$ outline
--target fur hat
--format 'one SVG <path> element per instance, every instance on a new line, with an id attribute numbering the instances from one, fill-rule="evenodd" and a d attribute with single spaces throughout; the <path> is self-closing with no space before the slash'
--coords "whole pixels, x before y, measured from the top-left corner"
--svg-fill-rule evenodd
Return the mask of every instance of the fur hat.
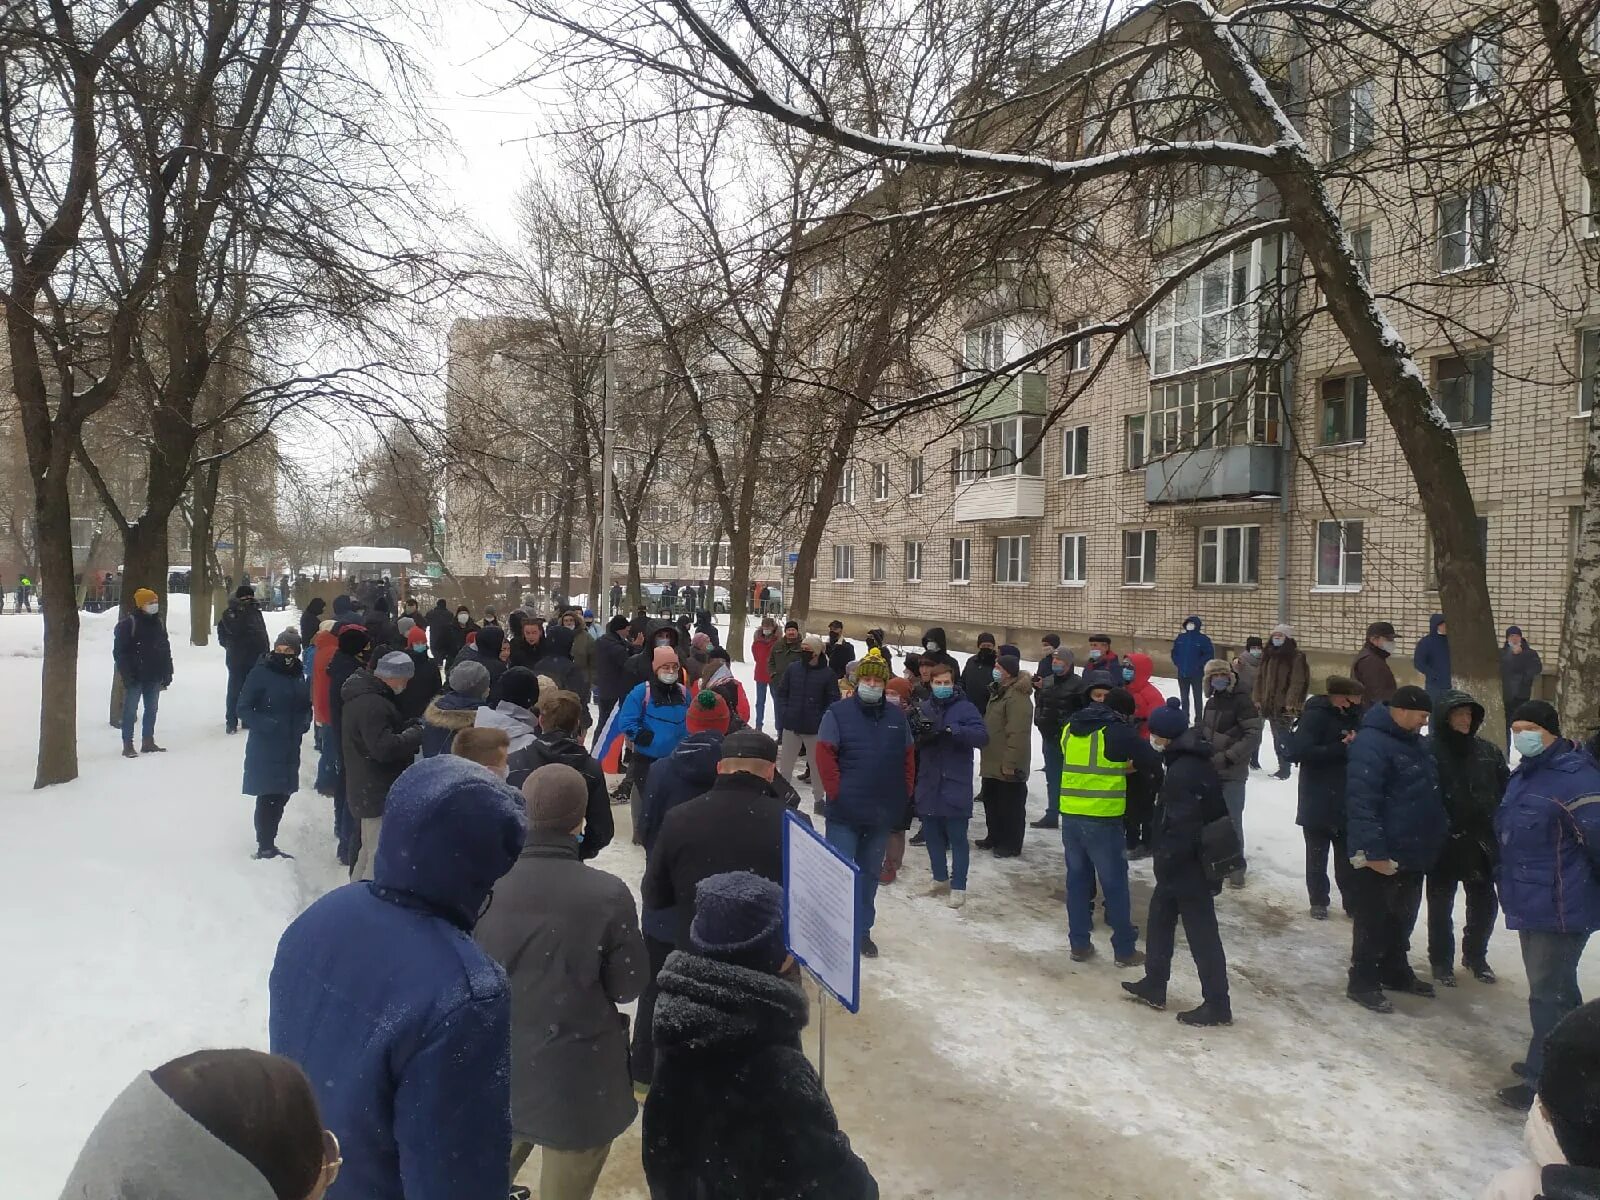
<path id="1" fill-rule="evenodd" d="M 240 584 L 235 590 L 234 595 L 236 599 L 242 599 L 246 598 L 255 599 L 256 595 L 254 586 L 249 584 Z"/>
<path id="2" fill-rule="evenodd" d="M 1175 739 L 1188 729 L 1189 722 L 1178 699 L 1169 697 L 1164 704 L 1153 711 L 1147 719 L 1147 727 L 1150 734 L 1169 740 Z"/>
<path id="3" fill-rule="evenodd" d="M 1364 689 L 1359 682 L 1349 677 L 1340 675 L 1329 675 L 1325 681 L 1325 694 L 1331 696 L 1337 695 L 1354 697 L 1360 699 L 1364 694 Z"/>
<path id="4" fill-rule="evenodd" d="M 1208 684 L 1211 677 L 1225 674 L 1233 678 L 1234 673 L 1230 664 L 1224 659 L 1214 659 L 1207 662 L 1203 671 L 1203 678 Z"/>
<path id="5" fill-rule="evenodd" d="M 809 652 L 820 653 L 824 651 L 826 647 L 825 639 L 821 636 L 816 634 L 809 634 L 803 640 L 802 644 L 804 649 Z"/>
<path id="6" fill-rule="evenodd" d="M 717 874 L 700 881 L 696 889 L 690 939 L 694 951 L 707 958 L 775 975 L 788 956 L 783 936 L 783 890 L 778 884 L 747 871 Z"/>
<path id="7" fill-rule="evenodd" d="M 357 658 L 371 646 L 371 639 L 366 629 L 357 625 L 347 625 L 338 632 L 338 651 Z"/>
<path id="8" fill-rule="evenodd" d="M 527 807 L 530 832 L 570 833 L 581 823 L 587 810 L 588 788 L 584 778 L 575 768 L 563 763 L 548 763 L 531 772 L 522 783 L 521 791 Z"/>
<path id="9" fill-rule="evenodd" d="M 448 683 L 451 690 L 462 694 L 474 696 L 481 699 L 487 696 L 491 682 L 488 670 L 482 663 L 469 660 L 458 664 L 449 674 Z"/>
<path id="10" fill-rule="evenodd" d="M 1293 640 L 1296 636 L 1294 629 L 1289 623 L 1281 623 L 1271 628 L 1269 635 L 1273 637 L 1281 636 L 1288 640 Z"/>

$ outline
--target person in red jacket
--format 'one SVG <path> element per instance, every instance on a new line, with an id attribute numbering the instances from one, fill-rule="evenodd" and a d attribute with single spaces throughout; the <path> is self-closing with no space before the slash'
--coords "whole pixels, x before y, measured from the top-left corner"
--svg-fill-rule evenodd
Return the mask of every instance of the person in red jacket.
<path id="1" fill-rule="evenodd" d="M 1122 684 L 1134 698 L 1134 718 L 1140 736 L 1148 740 L 1150 736 L 1147 726 L 1148 717 L 1165 703 L 1164 696 L 1149 682 L 1153 671 L 1153 663 L 1150 657 L 1142 652 L 1132 652 L 1123 659 L 1124 666 L 1132 669 L 1131 679 Z"/>
<path id="2" fill-rule="evenodd" d="M 770 664 L 771 652 L 779 637 L 777 623 L 773 617 L 767 615 L 762 621 L 752 640 L 751 651 L 756 687 L 756 719 L 755 726 L 758 730 L 763 727 L 769 690 L 772 683 Z M 748 721 L 748 712 L 744 717 Z"/>

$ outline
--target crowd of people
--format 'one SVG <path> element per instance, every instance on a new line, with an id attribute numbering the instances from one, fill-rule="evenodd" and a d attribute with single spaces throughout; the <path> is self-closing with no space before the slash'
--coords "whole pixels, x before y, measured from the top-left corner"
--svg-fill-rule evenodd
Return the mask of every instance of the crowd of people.
<path id="1" fill-rule="evenodd" d="M 1150 655 L 1092 634 L 1082 662 L 1052 634 L 1030 655 L 983 632 L 963 665 L 938 627 L 899 659 L 880 628 L 866 631 L 861 653 L 836 621 L 821 635 L 764 615 L 749 646 L 757 693 L 752 707 L 708 611 L 667 619 L 617 614 L 602 629 L 586 611 L 484 613 L 341 596 L 270 639 L 252 594 L 242 587 L 217 628 L 229 665 L 224 728 L 245 730 L 244 792 L 255 797 L 256 857 L 276 858 L 279 819 L 298 782 L 303 734 L 314 729 L 317 789 L 333 801 L 333 840 L 354 884 L 316 901 L 284 934 L 272 977 L 272 1049 L 303 1067 L 341 1150 L 346 1196 L 492 1196 L 539 1151 L 542 1198 L 591 1196 L 612 1144 L 643 1106 L 643 1161 L 652 1196 L 876 1196 L 798 1044 L 807 1003 L 782 937 L 782 829 L 787 811 L 820 818 L 823 837 L 858 868 L 855 910 L 862 955 L 874 958 L 877 891 L 896 883 L 910 845 L 928 853 L 931 899 L 959 910 L 968 902 L 973 849 L 1014 858 L 1031 827 L 1060 837 L 1065 868 L 1066 951 L 1074 963 L 1094 962 L 1097 903 L 1130 999 L 1164 1011 L 1181 921 L 1203 1002 L 1176 1015 L 1185 1026 L 1226 1026 L 1234 1020 L 1216 897 L 1247 886 L 1246 791 L 1269 730 L 1281 779 L 1297 768 L 1309 917 L 1327 921 L 1335 896 L 1352 922 L 1348 998 L 1376 1014 L 1457 983 L 1456 894 L 1466 893 L 1459 963 L 1478 983 L 1495 983 L 1487 948 L 1500 911 L 1518 933 L 1530 991 L 1529 1048 L 1501 1096 L 1561 1147 L 1546 1164 L 1600 1168 L 1600 1149 L 1570 1106 L 1584 1103 L 1552 1053 L 1563 1030 L 1594 1024 L 1578 993 L 1577 964 L 1600 915 L 1600 745 L 1565 738 L 1553 707 L 1531 697 L 1530 649 L 1513 626 L 1503 652 L 1513 770 L 1500 741 L 1483 738 L 1484 705 L 1451 686 L 1447 624 L 1438 618 L 1413 658 L 1425 686 L 1399 685 L 1389 665 L 1395 630 L 1376 622 L 1350 669 L 1317 687 L 1288 624 L 1223 658 L 1192 616 L 1171 645 L 1180 696 L 1162 697 Z M 173 673 L 155 596 L 143 590 L 117 631 L 117 664 L 125 679 L 124 753 L 152 751 L 156 698 Z M 591 860 L 615 835 L 614 804 L 627 804 L 632 841 L 645 849 L 642 904 Z M 1130 865 L 1148 859 L 1154 886 L 1141 930 L 1132 911 Z M 1409 941 L 1426 897 L 1429 979 L 1412 967 Z M 1028 780 L 1044 774 L 1045 809 L 1028 821 Z M 144 747 L 131 740 L 139 702 L 145 705 Z M 968 832 L 981 801 L 985 836 Z M 632 1028 L 618 1007 L 639 1000 Z"/>

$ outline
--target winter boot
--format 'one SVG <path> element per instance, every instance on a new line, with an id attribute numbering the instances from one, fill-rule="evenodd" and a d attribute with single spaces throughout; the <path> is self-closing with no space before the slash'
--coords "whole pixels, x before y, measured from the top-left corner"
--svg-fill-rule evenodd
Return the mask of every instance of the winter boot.
<path id="1" fill-rule="evenodd" d="M 925 833 L 919 825 L 918 831 L 909 838 L 909 845 L 920 847 L 925 846 Z"/>
<path id="2" fill-rule="evenodd" d="M 153 737 L 144 737 L 139 751 L 144 754 L 165 752 L 165 748 L 161 747 L 154 741 Z"/>
<path id="3" fill-rule="evenodd" d="M 1115 963 L 1118 968 L 1131 968 L 1144 965 L 1147 956 L 1142 952 L 1135 950 L 1126 955 L 1116 957 Z"/>
<path id="4" fill-rule="evenodd" d="M 966 894 L 965 890 L 958 890 L 952 889 L 946 901 L 948 907 L 955 909 L 959 909 L 963 907 L 966 901 Z"/>
<path id="5" fill-rule="evenodd" d="M 252 857 L 256 860 L 268 860 L 278 858 L 293 860 L 293 856 L 280 850 L 275 846 L 261 847 Z"/>
<path id="6" fill-rule="evenodd" d="M 1192 1010 L 1178 1013 L 1176 1018 L 1179 1023 L 1194 1027 L 1231 1026 L 1232 1017 L 1230 1008 L 1207 1002 Z"/>
<path id="7" fill-rule="evenodd" d="M 879 881 L 880 885 L 889 885 L 894 883 L 897 878 L 897 868 L 886 862 L 880 872 Z"/>
<path id="8" fill-rule="evenodd" d="M 1471 972 L 1477 981 L 1487 984 L 1493 984 L 1497 982 L 1497 976 L 1484 958 L 1474 960 L 1463 960 L 1463 966 Z"/>
<path id="9" fill-rule="evenodd" d="M 1357 1003 L 1371 1012 L 1382 1014 L 1388 1014 L 1394 1011 L 1392 1003 L 1381 990 L 1361 991 L 1347 989 L 1347 998 Z"/>
<path id="10" fill-rule="evenodd" d="M 1329 919 L 1329 906 L 1325 905 L 1311 905 L 1309 911 L 1312 920 L 1325 921 Z"/>
<path id="11" fill-rule="evenodd" d="M 1433 985 L 1413 974 L 1409 979 L 1385 984 L 1387 990 L 1416 996 L 1424 998 L 1436 998 L 1437 992 Z M 1446 986 L 1454 986 L 1452 973 L 1452 983 Z"/>
<path id="12" fill-rule="evenodd" d="M 1032 828 L 1037 829 L 1059 829 L 1059 821 L 1058 817 L 1052 814 L 1048 814 L 1038 820 L 1030 823 Z"/>
<path id="13" fill-rule="evenodd" d="M 1526 1112 L 1531 1108 L 1535 1097 L 1534 1089 L 1524 1082 L 1497 1090 L 1497 1097 L 1503 1105 L 1518 1111 Z"/>
<path id="14" fill-rule="evenodd" d="M 1069 953 L 1071 961 L 1081 963 L 1089 961 L 1095 956 L 1096 951 L 1092 943 L 1080 947 L 1072 947 Z"/>
<path id="15" fill-rule="evenodd" d="M 134 744 L 131 740 L 125 740 L 123 744 L 122 757 L 127 758 L 135 758 L 139 756 L 135 749 Z"/>
<path id="16" fill-rule="evenodd" d="M 1432 974 L 1435 983 L 1440 986 L 1453 988 L 1457 986 L 1456 976 L 1451 966 L 1447 965 L 1433 965 Z"/>
<path id="17" fill-rule="evenodd" d="M 1158 1011 L 1164 1011 L 1166 1007 L 1165 989 L 1156 987 L 1147 977 L 1136 981 L 1122 981 L 1121 987 L 1128 996 Z"/>
<path id="18" fill-rule="evenodd" d="M 951 892 L 951 885 L 949 881 L 934 881 L 924 894 L 930 898 L 940 898 L 948 896 Z"/>
<path id="19" fill-rule="evenodd" d="M 869 935 L 862 935 L 860 942 L 860 952 L 863 957 L 874 959 L 879 956 L 879 950 L 875 943 Z"/>

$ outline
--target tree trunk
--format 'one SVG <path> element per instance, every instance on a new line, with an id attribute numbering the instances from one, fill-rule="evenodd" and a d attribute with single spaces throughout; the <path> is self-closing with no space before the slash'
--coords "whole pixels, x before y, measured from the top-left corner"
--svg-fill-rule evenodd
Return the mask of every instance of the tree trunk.
<path id="1" fill-rule="evenodd" d="M 37 531 L 38 585 L 44 627 L 39 746 L 34 787 L 41 788 L 74 780 L 78 775 L 76 711 L 80 616 L 75 600 L 70 501 L 67 486 L 70 451 L 65 452 L 59 441 L 52 449 L 50 469 L 45 478 L 35 481 L 35 519 Z"/>
<path id="2" fill-rule="evenodd" d="M 1563 730 L 1571 737 L 1581 737 L 1600 723 L 1600 403 L 1590 411 L 1583 476 L 1583 503 L 1580 513 L 1576 552 L 1567 595 L 1558 680 L 1558 704 Z"/>
<path id="3" fill-rule="evenodd" d="M 627 544 L 628 548 L 628 599 L 631 612 L 636 612 L 643 602 L 642 577 L 636 542 L 629 540 Z"/>
<path id="4" fill-rule="evenodd" d="M 191 572 L 190 577 L 190 644 L 196 646 L 208 646 L 213 625 L 211 562 L 214 555 L 213 540 L 213 516 L 220 476 L 220 464 L 213 464 L 197 472 L 193 481 L 194 495 L 190 539 Z"/>
<path id="5" fill-rule="evenodd" d="M 730 590 L 728 649 L 733 661 L 746 662 L 745 626 L 748 612 L 751 583 L 750 576 L 750 521 L 744 520 L 730 534 Z"/>

